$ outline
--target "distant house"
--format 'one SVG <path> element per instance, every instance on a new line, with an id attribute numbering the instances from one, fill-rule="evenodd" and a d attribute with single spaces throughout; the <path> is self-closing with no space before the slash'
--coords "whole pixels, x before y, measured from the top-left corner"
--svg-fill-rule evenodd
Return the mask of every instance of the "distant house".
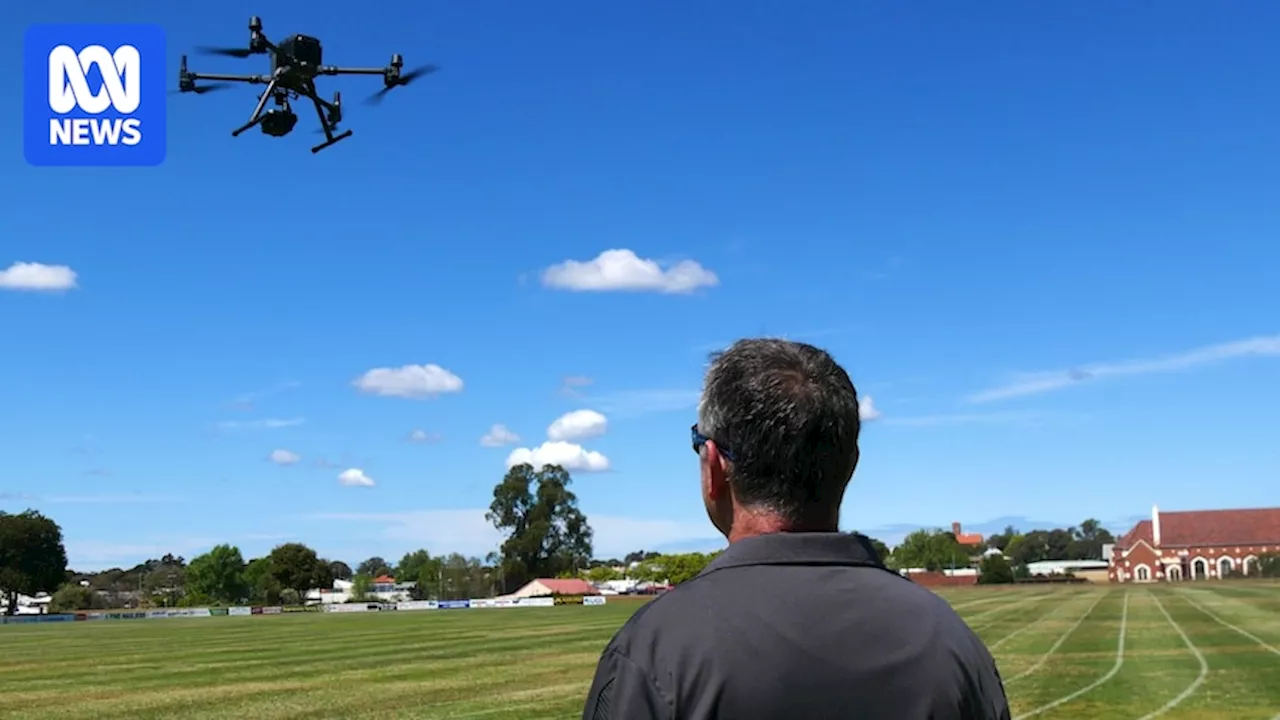
<path id="1" fill-rule="evenodd" d="M 417 583 L 397 583 L 394 577 L 383 575 L 373 579 L 367 595 L 380 602 L 398 602 L 410 599 L 410 593 Z M 334 580 L 332 588 L 311 589 L 306 595 L 306 604 L 342 604 L 352 599 L 353 582 L 348 580 Z"/>
<path id="2" fill-rule="evenodd" d="M 600 591 L 584 579 L 540 578 L 531 581 L 524 586 L 512 593 L 510 597 L 532 597 L 556 595 L 601 595 Z"/>
<path id="3" fill-rule="evenodd" d="M 1256 572 L 1259 557 L 1272 553 L 1280 553 L 1280 508 L 1163 512 L 1153 506 L 1150 519 L 1142 520 L 1116 542 L 1109 552 L 1109 579 L 1114 582 L 1173 582 L 1227 577 L 1234 574 L 1249 575 Z"/>
<path id="4" fill-rule="evenodd" d="M 958 544 L 968 546 L 982 546 L 984 538 L 980 533 L 963 533 L 961 523 L 957 522 L 953 522 L 951 528 Z"/>
<path id="5" fill-rule="evenodd" d="M 47 614 L 52 598 L 48 593 L 38 593 L 35 597 L 17 594 L 16 615 L 38 615 Z M 2 614 L 7 606 L 7 598 L 0 594 L 0 614 Z"/>

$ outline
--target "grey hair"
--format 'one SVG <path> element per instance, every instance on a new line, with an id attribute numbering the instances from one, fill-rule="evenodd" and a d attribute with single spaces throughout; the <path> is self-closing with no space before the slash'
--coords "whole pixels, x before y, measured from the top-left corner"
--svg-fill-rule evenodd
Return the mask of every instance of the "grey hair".
<path id="1" fill-rule="evenodd" d="M 761 506 L 795 521 L 814 513 L 836 509 L 857 463 L 860 422 L 856 389 L 845 370 L 826 352 L 811 345 L 778 339 L 746 339 L 711 357 L 698 410 L 698 431 L 726 449 L 733 457 L 731 472 L 735 496 L 741 504 Z"/>

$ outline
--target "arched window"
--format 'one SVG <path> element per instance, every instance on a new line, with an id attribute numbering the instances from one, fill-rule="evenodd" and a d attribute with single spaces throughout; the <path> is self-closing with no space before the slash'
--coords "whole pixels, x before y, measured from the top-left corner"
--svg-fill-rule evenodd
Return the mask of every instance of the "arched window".
<path id="1" fill-rule="evenodd" d="M 1206 560 L 1202 558 L 1197 558 L 1191 562 L 1191 573 L 1193 578 L 1198 580 L 1207 578 L 1208 568 L 1208 564 Z"/>
<path id="2" fill-rule="evenodd" d="M 1218 574 L 1219 578 L 1225 578 L 1230 576 L 1234 568 L 1234 563 L 1231 557 L 1224 556 L 1218 560 Z"/>
<path id="3" fill-rule="evenodd" d="M 1243 574 L 1247 576 L 1257 571 L 1257 558 L 1253 556 L 1249 556 L 1242 561 L 1242 568 Z"/>
<path id="4" fill-rule="evenodd" d="M 1136 579 L 1140 582 L 1148 582 L 1150 579 L 1150 569 L 1145 565 L 1138 565 L 1135 571 Z"/>
<path id="5" fill-rule="evenodd" d="M 1170 582 L 1182 581 L 1182 570 L 1180 566 L 1174 565 L 1167 568 L 1167 577 Z"/>

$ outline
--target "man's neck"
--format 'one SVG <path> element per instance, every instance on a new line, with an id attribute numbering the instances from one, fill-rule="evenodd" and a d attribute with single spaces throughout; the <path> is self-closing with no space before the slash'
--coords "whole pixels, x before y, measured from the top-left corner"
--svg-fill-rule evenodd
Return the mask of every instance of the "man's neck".
<path id="1" fill-rule="evenodd" d="M 730 544 L 747 538 L 778 533 L 822 532 L 838 532 L 838 510 L 834 517 L 814 518 L 799 522 L 788 521 L 773 513 L 740 509 L 735 514 L 733 524 L 727 538 Z"/>

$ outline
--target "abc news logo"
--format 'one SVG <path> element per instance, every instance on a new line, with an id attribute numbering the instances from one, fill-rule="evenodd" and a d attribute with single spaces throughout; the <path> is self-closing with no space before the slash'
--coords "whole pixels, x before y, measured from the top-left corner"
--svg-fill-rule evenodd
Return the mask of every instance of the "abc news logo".
<path id="1" fill-rule="evenodd" d="M 48 99 L 50 111 L 62 117 L 49 118 L 49 145 L 54 145 L 137 146 L 142 140 L 142 121 L 134 117 L 99 117 L 109 109 L 122 116 L 132 115 L 142 104 L 141 54 L 135 46 L 126 44 L 118 47 L 113 52 L 100 45 L 88 45 L 78 52 L 68 45 L 57 45 L 48 54 Z M 102 78 L 102 86 L 95 92 L 90 88 L 88 73 L 95 66 Z M 76 111 L 96 117 L 64 117 Z"/>

